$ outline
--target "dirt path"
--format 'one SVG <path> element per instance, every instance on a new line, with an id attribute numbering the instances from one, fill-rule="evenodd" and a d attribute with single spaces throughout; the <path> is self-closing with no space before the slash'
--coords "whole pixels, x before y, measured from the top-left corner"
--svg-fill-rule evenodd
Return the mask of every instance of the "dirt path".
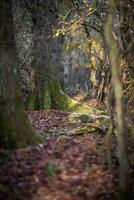
<path id="1" fill-rule="evenodd" d="M 106 166 L 105 153 L 104 134 L 97 131 L 74 136 L 67 135 L 63 130 L 68 130 L 68 132 L 77 127 L 78 123 L 68 123 L 68 117 L 69 113 L 67 113 L 55 110 L 49 111 L 36 111 L 28 112 L 27 115 L 30 119 L 34 127 L 40 135 L 41 134 L 46 135 L 44 144 L 39 145 L 35 147 L 31 147 L 13 152 L 0 151 L 0 200 L 73 200 L 100 200 L 98 199 L 116 200 L 117 172 L 116 170 L 110 173 Z"/>

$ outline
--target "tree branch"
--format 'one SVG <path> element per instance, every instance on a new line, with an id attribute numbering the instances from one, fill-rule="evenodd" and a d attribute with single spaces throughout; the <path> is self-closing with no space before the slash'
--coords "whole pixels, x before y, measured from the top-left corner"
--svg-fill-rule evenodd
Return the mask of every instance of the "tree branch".
<path id="1" fill-rule="evenodd" d="M 100 34 L 101 34 L 104 39 L 104 34 L 98 29 L 95 27 L 91 25 L 86 23 L 83 23 L 80 25 L 87 26 L 93 29 Z"/>

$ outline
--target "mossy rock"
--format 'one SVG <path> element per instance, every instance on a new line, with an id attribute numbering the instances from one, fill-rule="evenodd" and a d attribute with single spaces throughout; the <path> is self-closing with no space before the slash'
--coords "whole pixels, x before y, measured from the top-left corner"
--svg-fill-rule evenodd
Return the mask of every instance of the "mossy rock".
<path id="1" fill-rule="evenodd" d="M 70 134 L 73 135 L 78 135 L 87 133 L 91 133 L 97 130 L 97 127 L 95 127 L 91 125 L 92 126 L 87 126 L 77 127 L 77 128 L 72 130 Z"/>
<path id="2" fill-rule="evenodd" d="M 76 122 L 83 122 L 81 123 L 93 122 L 97 120 L 101 121 L 105 121 L 106 119 L 106 121 L 110 119 L 111 118 L 107 115 L 96 114 L 82 113 L 78 113 L 74 112 L 70 114 L 68 118 L 69 122 L 75 123 Z"/>
<path id="3" fill-rule="evenodd" d="M 68 118 L 69 123 L 75 124 L 76 123 L 80 125 L 82 127 L 75 131 L 89 131 L 91 128 L 91 131 L 96 129 L 103 129 L 101 130 L 106 131 L 108 129 L 110 121 L 110 117 L 106 115 L 96 115 L 92 114 L 80 113 L 82 114 L 78 113 L 72 113 Z"/>

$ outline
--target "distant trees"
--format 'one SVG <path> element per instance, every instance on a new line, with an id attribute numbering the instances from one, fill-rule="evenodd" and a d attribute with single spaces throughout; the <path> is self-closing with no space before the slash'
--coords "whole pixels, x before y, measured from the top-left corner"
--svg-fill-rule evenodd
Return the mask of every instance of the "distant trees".
<path id="1" fill-rule="evenodd" d="M 75 34 L 78 42 L 74 46 L 73 48 L 77 50 L 77 49 L 84 53 L 88 59 L 88 66 L 85 61 L 86 67 L 90 69 L 89 70 L 88 76 L 89 78 L 87 87 L 91 98 L 97 98 L 104 101 L 106 99 L 109 88 L 111 76 L 109 68 L 108 52 L 107 49 L 105 42 L 104 33 L 104 22 L 106 15 L 107 6 L 107 2 L 105 1 L 90 1 L 72 0 L 72 5 L 70 5 L 70 7 L 67 12 L 61 19 L 62 28 L 58 32 L 66 36 L 68 36 L 71 32 L 71 30 L 78 30 L 73 32 L 75 38 Z M 81 40 L 82 36 L 80 35 L 78 40 L 77 32 L 80 32 L 80 28 L 83 32 L 84 38 L 86 34 L 86 41 L 85 39 L 82 44 Z M 83 64 L 78 62 L 79 63 L 73 63 L 75 68 L 78 64 L 79 68 L 82 66 L 83 68 Z M 70 52 L 73 45 L 73 40 L 68 48 L 69 49 L 70 47 Z M 80 84 L 79 81 L 78 84 Z"/>
<path id="2" fill-rule="evenodd" d="M 31 144 L 35 143 L 35 134 L 25 117 L 22 106 L 20 93 L 19 86 L 19 75 L 18 64 L 16 55 L 16 51 L 14 35 L 13 21 L 12 10 L 12 1 L 10 0 L 1 0 L 0 3 L 0 148 L 10 148 L 23 147 L 29 144 Z"/>

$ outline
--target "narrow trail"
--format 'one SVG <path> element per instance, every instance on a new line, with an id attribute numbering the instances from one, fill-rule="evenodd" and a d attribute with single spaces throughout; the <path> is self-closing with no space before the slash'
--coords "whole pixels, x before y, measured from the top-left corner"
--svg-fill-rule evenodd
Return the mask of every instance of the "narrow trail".
<path id="1" fill-rule="evenodd" d="M 12 151 L 13 152 L 0 150 L 0 200 L 114 200 L 118 199 L 117 191 L 118 183 L 118 164 L 116 156 L 113 157 L 113 169 L 111 172 L 107 169 L 105 154 L 106 149 L 105 142 L 105 132 L 100 123 L 97 126 L 98 121 L 94 121 L 89 118 L 85 118 L 85 115 L 80 115 L 79 117 L 74 113 L 65 112 L 57 110 L 41 110 L 39 111 L 30 111 L 26 113 L 31 122 L 33 127 L 40 136 L 44 139 L 44 143 L 33 147 Z M 113 149 L 116 153 L 115 145 L 113 140 Z M 94 102 L 94 107 L 96 102 Z"/>

